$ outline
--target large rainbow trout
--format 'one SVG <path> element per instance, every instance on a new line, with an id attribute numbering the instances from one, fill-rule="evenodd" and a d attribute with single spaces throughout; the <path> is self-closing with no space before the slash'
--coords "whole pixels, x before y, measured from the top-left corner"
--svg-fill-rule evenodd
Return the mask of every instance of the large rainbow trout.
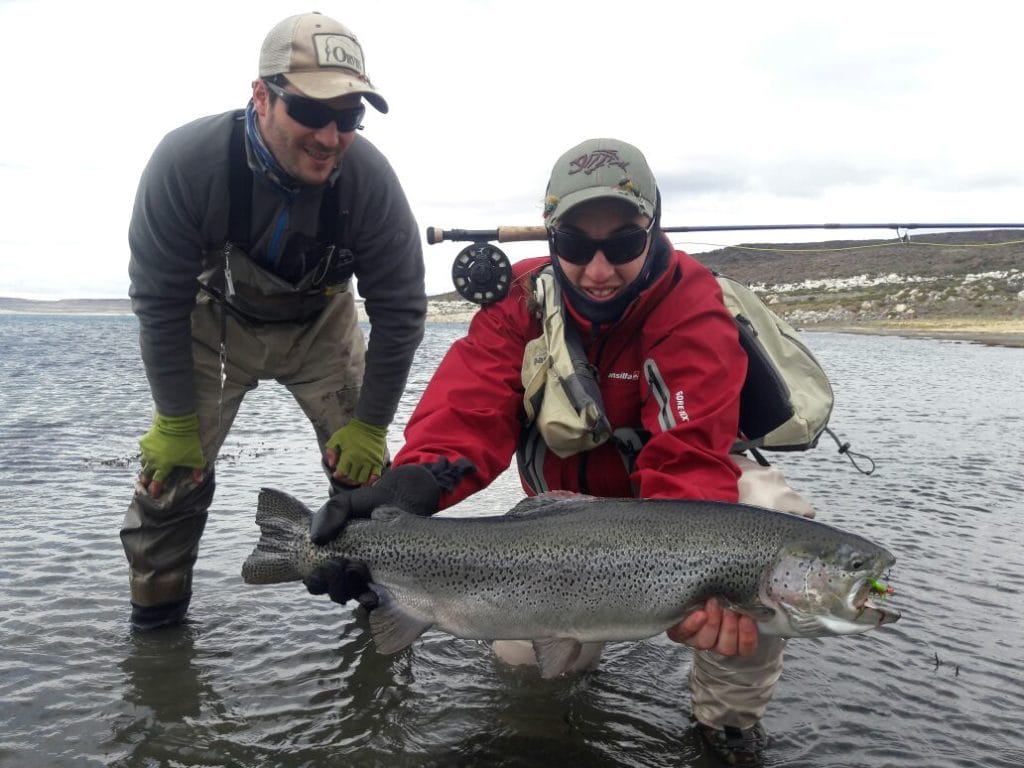
<path id="1" fill-rule="evenodd" d="M 878 598 L 888 590 L 879 580 L 896 560 L 888 551 L 866 539 L 805 518 L 746 505 L 706 501 L 611 499 L 556 496 L 527 499 L 504 516 L 470 518 L 413 516 L 395 508 L 378 509 L 370 520 L 354 520 L 338 539 L 323 547 L 310 543 L 310 509 L 279 490 L 261 490 L 256 520 L 262 531 L 259 542 L 242 567 L 245 582 L 263 584 L 300 580 L 331 558 L 355 559 L 367 563 L 380 604 L 370 612 L 369 623 L 377 649 L 384 654 L 400 651 L 431 627 L 461 638 L 532 640 L 543 675 L 550 678 L 570 669 L 585 643 L 644 639 L 668 629 L 711 596 L 757 621 L 762 634 L 798 637 L 858 633 L 898 620 L 900 613 L 883 606 Z"/>

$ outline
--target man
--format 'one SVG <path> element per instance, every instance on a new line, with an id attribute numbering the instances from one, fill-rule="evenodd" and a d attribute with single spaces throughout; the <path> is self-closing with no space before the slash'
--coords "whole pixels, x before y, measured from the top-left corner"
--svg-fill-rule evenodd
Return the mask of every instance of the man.
<path id="1" fill-rule="evenodd" d="M 525 492 L 571 491 L 606 497 L 675 498 L 741 501 L 803 513 L 810 509 L 781 479 L 777 471 L 731 453 L 738 433 L 739 399 L 748 363 L 713 274 L 685 253 L 675 250 L 660 229 L 660 196 L 652 173 L 639 149 L 615 139 L 592 139 L 570 149 L 554 164 L 543 209 L 551 256 L 516 263 L 509 296 L 478 311 L 466 336 L 453 345 L 438 368 L 405 430 L 406 441 L 391 470 L 374 486 L 335 496 L 313 517 L 311 533 L 315 542 L 327 542 L 340 532 L 349 518 L 367 516 L 376 505 L 391 503 L 423 515 L 451 506 L 493 482 L 515 454 Z M 781 672 L 783 640 L 759 637 L 754 620 L 723 609 L 714 598 L 668 632 L 669 637 L 697 648 L 691 674 L 692 710 L 702 736 L 714 752 L 731 764 L 759 765 L 766 738 L 760 722 Z M 373 593 L 366 594 L 365 571 L 352 562 L 328 566 L 306 581 L 307 588 L 341 602 L 353 597 L 372 609 Z M 509 663 L 535 663 L 530 646 L 499 640 L 494 651 Z M 597 664 L 597 656 L 577 663 L 578 668 Z"/>
<path id="2" fill-rule="evenodd" d="M 378 477 L 386 460 L 386 436 L 423 331 L 426 307 L 422 253 L 416 224 L 397 177 L 382 153 L 358 134 L 365 111 L 363 99 L 384 114 L 389 106 L 366 75 L 362 48 L 353 33 L 333 19 L 314 12 L 284 19 L 267 34 L 248 108 L 196 120 L 168 134 L 155 151 L 141 178 L 129 231 L 131 298 L 140 326 L 141 353 L 156 408 L 152 427 L 141 440 L 142 470 L 120 534 L 130 567 L 132 625 L 145 630 L 182 621 L 191 598 L 193 566 L 214 490 L 214 463 L 245 394 L 265 378 L 287 386 L 313 425 L 333 489 L 365 484 Z M 372 327 L 365 347 L 349 282 L 355 276 Z"/>

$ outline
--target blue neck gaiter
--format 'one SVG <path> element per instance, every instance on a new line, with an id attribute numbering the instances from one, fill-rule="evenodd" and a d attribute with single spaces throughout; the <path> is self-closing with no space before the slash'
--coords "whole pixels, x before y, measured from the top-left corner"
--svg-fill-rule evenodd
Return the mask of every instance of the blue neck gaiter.
<path id="1" fill-rule="evenodd" d="M 282 169 L 265 143 L 257 126 L 254 104 L 251 99 L 247 106 L 245 114 L 245 126 L 249 149 L 248 156 L 249 165 L 253 172 L 262 175 L 271 181 L 289 196 L 295 195 L 301 184 L 290 176 Z"/>

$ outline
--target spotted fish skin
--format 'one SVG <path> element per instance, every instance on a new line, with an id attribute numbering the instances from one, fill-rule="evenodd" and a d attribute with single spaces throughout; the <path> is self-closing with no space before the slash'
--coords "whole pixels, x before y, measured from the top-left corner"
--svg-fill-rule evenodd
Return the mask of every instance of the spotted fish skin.
<path id="1" fill-rule="evenodd" d="M 326 561 L 343 557 L 367 563 L 381 604 L 369 614 L 377 650 L 388 653 L 402 649 L 431 626 L 463 639 L 508 639 L 581 643 L 643 639 L 665 631 L 713 595 L 757 620 L 762 634 L 809 636 L 858 632 L 899 619 L 898 613 L 869 603 L 867 586 L 895 563 L 893 556 L 878 544 L 819 522 L 748 505 L 697 501 L 539 497 L 527 500 L 506 515 L 471 518 L 413 516 L 391 507 L 376 511 L 372 519 L 351 521 L 340 538 L 321 548 L 309 540 L 310 510 L 295 498 L 271 489 L 261 490 L 256 520 L 262 531 L 259 543 L 241 572 L 246 583 L 261 584 L 300 580 Z"/>

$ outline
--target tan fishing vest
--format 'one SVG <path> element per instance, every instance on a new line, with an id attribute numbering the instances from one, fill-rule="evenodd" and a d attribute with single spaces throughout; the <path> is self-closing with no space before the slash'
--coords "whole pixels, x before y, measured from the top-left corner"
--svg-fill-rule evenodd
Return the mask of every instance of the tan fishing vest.
<path id="1" fill-rule="evenodd" d="M 526 344 L 522 367 L 522 382 L 524 386 L 524 406 L 528 420 L 534 423 L 548 448 L 562 459 L 600 446 L 611 437 L 611 428 L 605 415 L 597 384 L 596 373 L 586 357 L 574 328 L 567 324 L 561 293 L 551 268 L 547 267 L 536 277 L 535 300 L 541 311 L 542 335 Z"/>

